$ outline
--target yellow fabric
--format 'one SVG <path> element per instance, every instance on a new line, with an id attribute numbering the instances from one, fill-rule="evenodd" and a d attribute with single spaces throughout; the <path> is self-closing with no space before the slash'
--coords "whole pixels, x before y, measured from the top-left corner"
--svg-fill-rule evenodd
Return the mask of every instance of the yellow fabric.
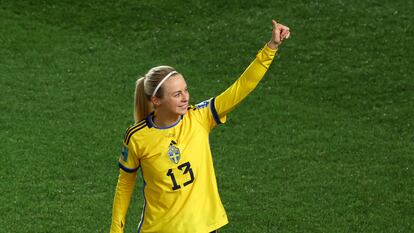
<path id="1" fill-rule="evenodd" d="M 136 172 L 132 173 L 128 173 L 120 169 L 120 173 L 118 179 L 118 183 L 116 189 L 113 205 L 112 214 L 113 218 L 112 219 L 111 233 L 123 232 L 125 225 L 125 215 L 127 211 L 129 206 L 132 193 L 136 178 Z"/>
<path id="2" fill-rule="evenodd" d="M 157 128 L 152 121 L 152 115 L 128 129 L 125 135 L 123 148 L 119 163 L 121 169 L 115 194 L 111 229 L 111 233 L 119 233 L 124 231 L 125 219 L 135 181 L 137 168 L 140 168 L 144 181 L 144 208 L 138 232 L 143 233 L 153 232 L 162 233 L 207 233 L 217 229 L 228 223 L 227 216 L 219 196 L 209 143 L 209 133 L 217 124 L 225 122 L 227 113 L 232 110 L 235 106 L 253 90 L 264 75 L 276 52 L 265 46 L 239 79 L 223 93 L 216 97 L 189 108 L 188 112 L 177 122 L 172 126 L 164 128 Z"/>

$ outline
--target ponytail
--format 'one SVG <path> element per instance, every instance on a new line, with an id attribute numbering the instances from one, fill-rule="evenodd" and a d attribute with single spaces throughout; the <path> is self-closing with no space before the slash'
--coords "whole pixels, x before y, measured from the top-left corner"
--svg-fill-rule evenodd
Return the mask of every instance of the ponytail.
<path id="1" fill-rule="evenodd" d="M 153 111 L 152 106 L 149 101 L 147 96 L 145 93 L 144 84 L 145 78 L 141 76 L 136 82 L 135 92 L 134 97 L 135 95 L 134 102 L 134 116 L 135 122 L 138 122 L 144 119 L 145 119 L 145 117 Z"/>
<path id="2" fill-rule="evenodd" d="M 136 82 L 134 98 L 134 116 L 135 122 L 141 121 L 147 117 L 154 109 L 152 103 L 150 102 L 152 95 L 154 95 L 159 98 L 163 98 L 163 92 L 162 83 L 165 79 L 167 75 L 173 75 L 177 73 L 173 67 L 167 66 L 157 66 L 149 70 L 147 74 L 143 77 L 139 78 Z"/>

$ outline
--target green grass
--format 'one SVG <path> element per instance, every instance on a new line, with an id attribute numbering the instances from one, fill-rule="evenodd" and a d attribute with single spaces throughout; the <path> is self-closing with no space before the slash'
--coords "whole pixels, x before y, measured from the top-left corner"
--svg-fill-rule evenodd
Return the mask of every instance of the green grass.
<path id="1" fill-rule="evenodd" d="M 270 18 L 279 19 L 291 28 L 292 36 L 282 47 L 277 59 L 256 91 L 230 115 L 228 123 L 212 132 L 211 141 L 220 192 L 230 220 L 223 232 L 414 232 L 414 88 L 413 19 L 414 3 L 409 1 L 294 1 L 290 2 L 248 1 L 192 1 L 188 3 L 158 0 L 154 1 L 96 1 L 87 3 L 78 1 L 1 1 L 0 6 L 0 45 L 1 168 L 0 172 L 1 208 L 0 232 L 109 232 L 112 200 L 117 178 L 117 161 L 124 129 L 132 123 L 132 98 L 135 79 L 155 65 L 166 64 L 174 66 L 187 78 L 194 103 L 218 94 L 234 81 L 270 37 Z M 127 219 L 127 232 L 136 232 L 142 206 L 141 183 L 138 183 Z"/>

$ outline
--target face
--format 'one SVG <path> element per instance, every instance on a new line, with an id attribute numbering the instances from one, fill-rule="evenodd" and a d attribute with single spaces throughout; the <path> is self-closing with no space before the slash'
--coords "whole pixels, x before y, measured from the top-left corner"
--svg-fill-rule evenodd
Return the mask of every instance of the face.
<path id="1" fill-rule="evenodd" d="M 153 99 L 153 102 L 156 107 L 157 111 L 163 114 L 167 114 L 172 116 L 176 116 L 183 115 L 187 112 L 187 108 L 189 104 L 190 95 L 188 91 L 187 85 L 184 79 L 181 74 L 177 74 L 172 76 L 168 79 L 162 84 L 163 98 L 157 98 Z"/>

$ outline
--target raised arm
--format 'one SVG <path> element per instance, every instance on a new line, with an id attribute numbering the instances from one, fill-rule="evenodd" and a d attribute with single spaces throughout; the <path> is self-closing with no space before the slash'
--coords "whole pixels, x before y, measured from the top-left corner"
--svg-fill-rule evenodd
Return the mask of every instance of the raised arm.
<path id="1" fill-rule="evenodd" d="M 290 36 L 289 28 L 272 20 L 273 27 L 272 34 L 272 38 L 257 55 L 255 60 L 252 62 L 235 83 L 231 85 L 228 89 L 215 98 L 214 103 L 215 108 L 219 117 L 223 117 L 232 110 L 248 95 L 253 91 L 265 74 L 269 67 L 281 43 Z"/>

